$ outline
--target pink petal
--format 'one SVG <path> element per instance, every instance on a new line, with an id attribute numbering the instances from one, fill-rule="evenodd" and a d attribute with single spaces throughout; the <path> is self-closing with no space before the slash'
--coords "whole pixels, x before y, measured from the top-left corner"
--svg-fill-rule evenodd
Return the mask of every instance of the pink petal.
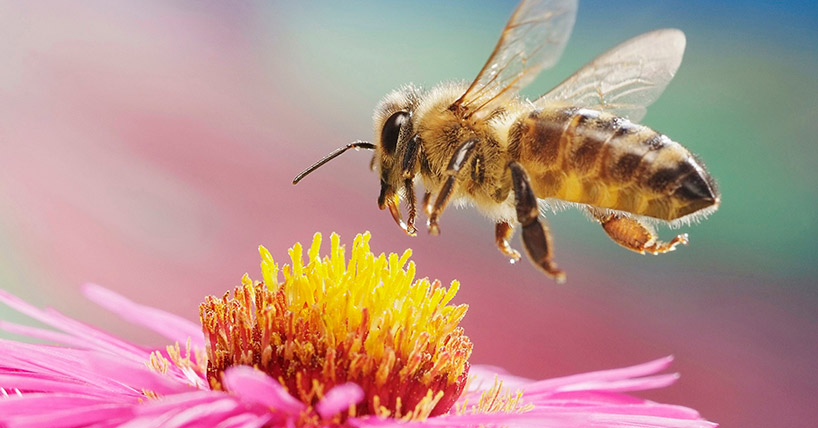
<path id="1" fill-rule="evenodd" d="M 580 417 L 573 415 L 537 415 L 529 413 L 503 413 L 481 414 L 448 415 L 430 418 L 422 421 L 415 421 L 407 423 L 394 419 L 383 419 L 372 416 L 360 418 L 350 418 L 347 423 L 353 426 L 363 428 L 371 427 L 388 428 L 430 428 L 435 427 L 458 428 L 469 428 L 477 426 L 512 426 L 516 428 L 528 427 L 539 428 L 558 427 L 562 428 L 587 427 L 587 415 Z"/>
<path id="2" fill-rule="evenodd" d="M 287 392 L 280 383 L 263 373 L 249 366 L 233 366 L 224 371 L 223 382 L 227 390 L 240 397 L 243 401 L 257 404 L 289 414 L 297 414 L 305 409 L 305 405 Z"/>
<path id="3" fill-rule="evenodd" d="M 648 375 L 658 372 L 667 368 L 674 359 L 670 356 L 641 364 L 624 368 L 591 372 L 539 381 L 525 386 L 526 393 L 545 393 L 558 390 L 564 387 L 574 384 L 580 384 L 585 382 L 619 380 Z"/>
<path id="4" fill-rule="evenodd" d="M 123 420 L 127 418 L 131 415 L 131 405 L 126 406 L 110 404 L 99 404 L 101 405 L 67 409 L 59 411 L 49 411 L 45 413 L 23 415 L 9 418 L 4 421 L 4 426 L 13 427 L 17 426 L 36 427 L 58 428 L 65 427 L 83 427 L 92 425 L 101 422 L 109 422 L 113 420 Z"/>
<path id="5" fill-rule="evenodd" d="M 626 379 L 611 381 L 590 381 L 568 385 L 559 388 L 559 391 L 570 391 L 591 390 L 617 392 L 637 391 L 660 388 L 668 386 L 676 382 L 680 378 L 677 373 L 670 374 L 651 376 L 632 379 Z"/>
<path id="6" fill-rule="evenodd" d="M 127 362 L 120 362 L 113 356 L 100 353 L 95 353 L 88 356 L 87 364 L 91 367 L 94 367 L 98 374 L 108 377 L 137 390 L 148 390 L 162 395 L 186 392 L 192 390 L 191 386 L 177 381 L 165 375 L 151 371 L 143 365 L 134 365 Z"/>
<path id="7" fill-rule="evenodd" d="M 259 428 L 264 426 L 271 419 L 270 415 L 258 415 L 246 413 L 234 416 L 233 416 L 222 421 L 213 428 Z"/>
<path id="8" fill-rule="evenodd" d="M 22 325 L 0 320 L 0 330 L 30 338 L 40 339 L 48 341 L 53 343 L 81 348 L 86 346 L 86 341 L 66 334 L 44 329 Z"/>
<path id="9" fill-rule="evenodd" d="M 221 422 L 237 414 L 241 414 L 242 410 L 236 400 L 225 395 L 219 399 L 215 399 L 208 402 L 198 404 L 187 407 L 179 407 L 167 413 L 167 417 L 163 417 L 161 426 L 165 428 L 170 428 L 190 426 L 194 426 L 209 427 Z"/>
<path id="10" fill-rule="evenodd" d="M 3 290 L 0 290 L 0 301 L 17 311 L 44 323 L 84 341 L 83 347 L 108 351 L 126 358 L 144 361 L 149 353 L 131 344 L 70 318 L 50 309 L 43 310 L 36 308 Z"/>
<path id="11" fill-rule="evenodd" d="M 251 421 L 256 420 L 262 423 L 269 421 L 272 415 L 265 409 L 248 409 L 241 405 L 240 401 L 231 395 L 216 391 L 196 391 L 187 393 L 169 396 L 147 402 L 135 408 L 135 417 L 127 423 L 120 426 L 120 428 L 139 428 L 195 426 L 209 427 L 227 423 L 237 417 L 240 421 Z M 250 417 L 254 415 L 258 418 Z"/>
<path id="12" fill-rule="evenodd" d="M 352 383 L 346 383 L 334 387 L 328 391 L 320 401 L 316 404 L 316 410 L 322 418 L 329 419 L 333 416 L 339 413 L 348 410 L 351 406 L 360 402 L 364 397 L 364 392 L 362 388 L 356 384 Z"/>
<path id="13" fill-rule="evenodd" d="M 591 406 L 611 404 L 620 405 L 640 405 L 649 401 L 633 396 L 614 392 L 600 391 L 583 391 L 565 391 L 540 395 L 532 397 L 525 395 L 527 402 L 530 402 L 536 406 L 547 406 L 551 407 L 564 406 Z"/>
<path id="14" fill-rule="evenodd" d="M 573 413 L 579 411 L 585 412 L 591 414 L 621 414 L 655 416 L 667 418 L 682 419 L 698 419 L 700 416 L 698 412 L 693 409 L 681 406 L 672 405 L 668 405 L 646 401 L 645 403 L 625 405 L 617 404 L 607 404 L 601 403 L 597 404 L 570 402 L 554 403 L 549 406 L 547 412 L 550 414 L 565 413 Z"/>
<path id="15" fill-rule="evenodd" d="M 29 373 L 23 373 L 19 374 L 0 374 L 0 384 L 7 388 L 14 388 L 23 391 L 50 392 L 70 393 L 90 395 L 99 395 L 104 396 L 107 391 L 91 388 L 87 385 L 64 379 L 51 379 L 43 377 L 40 375 L 33 375 Z"/>
<path id="16" fill-rule="evenodd" d="M 421 421 L 406 423 L 393 419 L 383 419 L 375 417 L 351 418 L 347 421 L 350 425 L 361 428 L 374 427 L 384 428 L 388 427 L 399 428 L 430 428 L 434 427 L 461 428 L 477 426 L 512 426 L 516 428 L 559 428 L 622 427 L 657 428 L 713 428 L 715 424 L 703 420 L 678 419 L 650 416 L 610 414 L 596 414 L 584 411 L 566 412 L 553 412 L 549 409 L 519 413 L 504 413 L 449 415 L 431 418 Z"/>
<path id="17" fill-rule="evenodd" d="M 200 326 L 186 319 L 159 309 L 135 303 L 121 295 L 95 284 L 88 283 L 82 286 L 82 290 L 85 296 L 90 300 L 118 315 L 122 318 L 135 324 L 143 326 L 175 342 L 183 344 L 190 338 L 192 346 L 205 347 L 203 334 Z"/>
<path id="18" fill-rule="evenodd" d="M 57 411 L 74 408 L 104 404 L 107 400 L 100 397 L 91 397 L 84 395 L 75 394 L 49 393 L 28 393 L 21 395 L 14 395 L 0 399 L 0 420 L 8 416 L 18 414 L 37 414 L 49 411 Z"/>
<path id="19" fill-rule="evenodd" d="M 712 428 L 719 425 L 708 421 L 697 419 L 678 419 L 663 417 L 640 415 L 593 414 L 589 420 L 593 424 L 589 426 L 612 427 L 627 427 L 652 428 Z"/>
<path id="20" fill-rule="evenodd" d="M 0 340 L 0 347 L 5 351 L 0 354 L 0 367 L 13 367 L 17 372 L 22 371 L 52 379 L 60 378 L 86 384 L 89 391 L 95 388 L 103 389 L 109 394 L 127 394 L 134 395 L 133 389 L 125 386 L 120 382 L 103 375 L 96 368 L 88 365 L 90 357 L 95 351 L 29 344 Z M 6 374 L 14 371 L 5 370 Z"/>
<path id="21" fill-rule="evenodd" d="M 136 416 L 152 416 L 170 413 L 178 409 L 183 409 L 223 399 L 230 396 L 222 392 L 206 390 L 197 390 L 189 392 L 176 394 L 161 397 L 157 399 L 147 401 L 136 408 Z"/>
<path id="22" fill-rule="evenodd" d="M 0 353 L 0 367 L 13 367 L 18 371 L 24 371 L 32 377 L 60 381 L 67 391 L 77 391 L 77 385 L 83 385 L 80 389 L 90 394 L 106 394 L 134 396 L 142 396 L 142 389 L 150 390 L 162 394 L 181 392 L 191 390 L 190 385 L 167 375 L 154 372 L 147 368 L 144 361 L 135 362 L 103 352 L 56 347 L 52 346 L 27 344 L 0 340 L 0 346 L 6 352 Z M 55 384 L 53 390 L 59 390 L 59 385 Z M 8 372 L 0 369 L 0 373 L 13 374 Z"/>

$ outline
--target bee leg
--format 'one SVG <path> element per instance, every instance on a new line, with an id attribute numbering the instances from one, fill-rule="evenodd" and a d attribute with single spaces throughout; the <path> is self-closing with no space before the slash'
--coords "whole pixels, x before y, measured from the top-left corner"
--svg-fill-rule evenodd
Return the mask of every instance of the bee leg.
<path id="1" fill-rule="evenodd" d="M 407 233 L 412 236 L 416 235 L 417 230 L 415 226 L 415 221 L 417 212 L 416 209 L 416 197 L 413 184 L 413 180 L 411 178 L 407 178 L 404 182 L 404 188 L 407 199 L 408 212 L 407 213 Z"/>
<path id="2" fill-rule="evenodd" d="M 408 226 L 403 222 L 399 208 L 400 200 L 398 193 L 393 190 L 393 188 L 383 181 L 381 181 L 381 188 L 378 200 L 378 207 L 382 210 L 388 208 L 391 215 L 394 220 L 399 227 L 410 236 L 415 236 L 414 232 L 409 230 Z"/>
<path id="3" fill-rule="evenodd" d="M 536 197 L 530 185 L 529 179 L 524 169 L 519 163 L 512 161 L 507 165 L 511 170 L 513 187 L 515 195 L 515 201 L 518 220 L 522 226 L 522 238 L 527 255 L 534 265 L 540 268 L 545 273 L 559 283 L 564 282 L 566 278 L 565 274 L 552 260 L 552 253 L 549 243 L 551 239 L 550 233 L 545 223 L 539 221 L 539 209 Z"/>
<path id="4" fill-rule="evenodd" d="M 429 216 L 430 218 L 433 207 L 433 205 L 431 197 L 432 197 L 432 193 L 428 191 L 427 190 L 424 194 L 423 203 L 424 212 L 428 218 Z"/>
<path id="5" fill-rule="evenodd" d="M 506 221 L 502 221 L 495 224 L 495 240 L 498 248 L 501 253 L 510 258 L 510 262 L 513 263 L 517 262 L 521 258 L 520 253 L 515 250 L 510 246 L 509 241 L 513 233 L 513 226 Z"/>
<path id="6" fill-rule="evenodd" d="M 376 151 L 371 158 L 369 167 L 371 171 L 375 171 L 377 159 L 378 159 L 378 155 Z"/>
<path id="7" fill-rule="evenodd" d="M 641 254 L 650 253 L 656 255 L 672 251 L 674 251 L 676 246 L 680 244 L 685 245 L 689 244 L 687 234 L 680 234 L 674 238 L 669 242 L 660 241 L 654 229 L 648 224 L 638 219 L 617 214 L 611 213 L 606 213 L 597 209 L 590 209 L 593 216 L 601 223 L 603 228 L 612 240 L 621 246 L 630 250 Z"/>
<path id="8" fill-rule="evenodd" d="M 416 234 L 415 222 L 416 216 L 416 198 L 414 190 L 413 181 L 416 171 L 416 166 L 420 147 L 419 138 L 416 134 L 408 143 L 403 159 L 402 166 L 402 174 L 404 178 L 404 192 L 407 198 L 408 209 L 407 218 L 407 233 L 413 236 Z"/>
<path id="9" fill-rule="evenodd" d="M 413 178 L 416 173 L 416 166 L 420 148 L 419 137 L 416 135 L 408 141 L 402 161 L 402 174 L 404 178 Z"/>
<path id="10" fill-rule="evenodd" d="M 438 218 L 440 214 L 445 208 L 453 193 L 459 173 L 463 167 L 470 160 L 478 141 L 477 139 L 471 139 L 462 144 L 456 151 L 450 160 L 445 175 L 447 178 L 438 195 L 429 217 L 429 233 L 433 235 L 439 234 Z"/>
<path id="11" fill-rule="evenodd" d="M 399 207 L 400 201 L 399 197 L 396 192 L 393 196 L 387 199 L 385 204 L 388 208 L 393 218 L 397 224 L 407 235 L 412 236 L 416 236 L 414 227 L 411 227 L 404 222 L 401 215 Z"/>

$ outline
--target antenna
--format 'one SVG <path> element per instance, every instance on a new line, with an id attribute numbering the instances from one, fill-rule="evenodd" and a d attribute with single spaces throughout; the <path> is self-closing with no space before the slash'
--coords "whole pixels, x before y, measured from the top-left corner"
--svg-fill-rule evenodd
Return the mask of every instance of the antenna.
<path id="1" fill-rule="evenodd" d="M 376 146 L 369 142 L 359 140 L 346 145 L 335 150 L 324 157 L 320 160 L 297 175 L 293 180 L 293 184 L 296 184 L 306 176 L 323 165 L 342 154 L 348 150 L 353 148 L 357 150 L 361 148 L 369 150 L 375 150 Z"/>

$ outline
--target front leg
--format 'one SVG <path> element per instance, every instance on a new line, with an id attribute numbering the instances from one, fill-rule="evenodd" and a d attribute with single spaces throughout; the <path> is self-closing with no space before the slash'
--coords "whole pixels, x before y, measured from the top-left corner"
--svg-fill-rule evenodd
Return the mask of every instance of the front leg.
<path id="1" fill-rule="evenodd" d="M 416 167 L 420 149 L 420 144 L 419 137 L 416 135 L 409 140 L 402 162 L 402 175 L 404 179 L 404 192 L 407 199 L 408 210 L 407 215 L 407 233 L 414 237 L 416 233 L 415 222 L 417 210 L 416 207 L 416 199 L 413 182 L 414 177 L 417 172 Z"/>
<path id="2" fill-rule="evenodd" d="M 439 234 L 438 218 L 448 203 L 454 192 L 459 173 L 468 162 L 473 154 L 479 140 L 475 139 L 471 139 L 462 144 L 455 152 L 451 159 L 445 172 L 446 180 L 441 188 L 431 212 L 429 219 L 429 233 L 433 235 Z"/>
<path id="3" fill-rule="evenodd" d="M 392 217 L 398 226 L 406 233 L 411 236 L 415 236 L 414 232 L 411 232 L 407 224 L 402 220 L 399 206 L 400 202 L 399 196 L 392 187 L 382 180 L 381 181 L 381 188 L 378 200 L 378 205 L 381 210 L 388 209 Z"/>
<path id="4" fill-rule="evenodd" d="M 404 192 L 406 196 L 408 209 L 407 216 L 407 233 L 411 236 L 416 236 L 417 230 L 415 226 L 415 221 L 417 213 L 416 208 L 416 197 L 414 189 L 413 180 L 410 178 L 406 178 L 404 182 Z"/>
<path id="5" fill-rule="evenodd" d="M 566 278 L 565 274 L 552 260 L 552 253 L 549 242 L 551 238 L 550 233 L 545 223 L 539 222 L 539 209 L 536 197 L 530 185 L 529 179 L 524 169 L 519 163 L 512 161 L 508 165 L 511 170 L 518 221 L 522 226 L 522 238 L 526 252 L 531 262 L 549 276 L 553 278 L 559 283 L 564 282 Z"/>

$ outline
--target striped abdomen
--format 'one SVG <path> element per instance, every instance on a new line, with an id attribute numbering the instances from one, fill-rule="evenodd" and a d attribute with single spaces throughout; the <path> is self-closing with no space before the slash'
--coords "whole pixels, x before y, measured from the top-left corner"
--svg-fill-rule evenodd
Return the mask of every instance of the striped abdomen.
<path id="1" fill-rule="evenodd" d="M 671 221 L 718 204 L 719 197 L 713 181 L 700 162 L 684 147 L 651 129 L 607 113 L 586 109 L 562 107 L 535 111 L 518 119 L 511 129 L 509 136 L 509 153 L 524 166 L 530 177 L 535 194 L 541 198 L 554 198 Z"/>

